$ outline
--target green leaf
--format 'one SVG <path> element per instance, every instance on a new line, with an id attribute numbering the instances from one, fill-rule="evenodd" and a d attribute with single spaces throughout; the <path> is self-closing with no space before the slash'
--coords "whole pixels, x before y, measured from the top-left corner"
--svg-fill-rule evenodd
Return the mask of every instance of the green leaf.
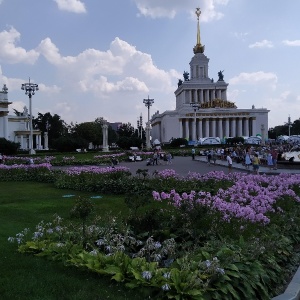
<path id="1" fill-rule="evenodd" d="M 122 273 L 116 273 L 113 277 L 112 275 L 112 279 L 113 279 L 118 282 L 122 282 L 124 279 L 124 277 Z"/>

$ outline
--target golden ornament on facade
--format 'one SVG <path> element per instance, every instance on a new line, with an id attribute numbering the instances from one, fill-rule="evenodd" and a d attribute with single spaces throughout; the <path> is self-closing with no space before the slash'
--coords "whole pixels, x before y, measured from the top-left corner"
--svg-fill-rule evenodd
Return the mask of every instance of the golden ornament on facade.
<path id="1" fill-rule="evenodd" d="M 200 108 L 204 109 L 207 108 L 237 108 L 237 105 L 236 107 L 235 103 L 229 101 L 216 98 L 216 99 L 213 100 L 209 102 L 207 102 L 200 104 Z"/>

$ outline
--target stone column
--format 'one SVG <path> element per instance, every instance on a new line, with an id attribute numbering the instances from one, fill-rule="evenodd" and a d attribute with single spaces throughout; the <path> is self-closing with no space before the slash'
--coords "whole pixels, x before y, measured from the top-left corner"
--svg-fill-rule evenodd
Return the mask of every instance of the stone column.
<path id="1" fill-rule="evenodd" d="M 8 116 L 6 115 L 4 115 L 3 120 L 3 130 L 4 138 L 8 140 Z"/>
<path id="2" fill-rule="evenodd" d="M 261 134 L 262 140 L 261 141 L 261 145 L 265 145 L 265 128 L 264 124 L 261 124 Z"/>
<path id="3" fill-rule="evenodd" d="M 23 135 L 20 135 L 20 145 L 21 149 L 24 149 L 24 142 Z"/>
<path id="4" fill-rule="evenodd" d="M 103 140 L 103 146 L 102 150 L 103 152 L 107 152 L 109 151 L 108 142 L 108 128 L 107 121 L 105 120 L 103 120 L 102 128 Z"/>
<path id="5" fill-rule="evenodd" d="M 242 127 L 242 118 L 238 118 L 238 136 L 241 136 L 239 137 L 243 136 Z"/>
<path id="6" fill-rule="evenodd" d="M 44 148 L 45 150 L 49 150 L 48 145 L 48 132 L 44 132 Z"/>
<path id="7" fill-rule="evenodd" d="M 201 89 L 200 92 L 200 103 L 202 104 L 204 102 L 203 99 L 203 89 Z"/>
<path id="8" fill-rule="evenodd" d="M 212 135 L 210 136 L 215 137 L 216 137 L 216 120 L 214 117 L 212 120 Z"/>
<path id="9" fill-rule="evenodd" d="M 204 102 L 209 102 L 210 101 L 209 96 L 209 90 L 206 90 L 206 101 Z"/>
<path id="10" fill-rule="evenodd" d="M 229 118 L 226 118 L 225 121 L 225 135 L 228 139 L 230 130 L 229 125 L 230 125 L 229 122 Z"/>
<path id="11" fill-rule="evenodd" d="M 256 118 L 252 118 L 252 136 L 256 136 L 257 132 L 256 131 Z"/>
<path id="12" fill-rule="evenodd" d="M 185 119 L 184 123 L 185 121 L 185 129 L 184 138 L 188 140 L 189 138 L 189 119 Z"/>
<path id="13" fill-rule="evenodd" d="M 244 124 L 245 126 L 244 125 L 245 131 L 245 136 L 249 137 L 249 118 L 245 118 L 245 122 Z"/>
<path id="14" fill-rule="evenodd" d="M 179 119 L 179 137 L 182 138 L 183 138 L 183 128 L 182 119 Z"/>
<path id="15" fill-rule="evenodd" d="M 231 137 L 236 137 L 237 133 L 236 135 L 236 122 L 235 118 L 231 118 Z"/>
<path id="16" fill-rule="evenodd" d="M 210 128 L 209 120 L 207 117 L 205 120 L 205 137 L 209 137 L 209 128 L 210 130 L 209 126 Z"/>
<path id="17" fill-rule="evenodd" d="M 199 119 L 198 122 L 198 140 L 203 137 L 203 132 L 202 134 L 203 128 L 202 119 Z"/>
<path id="18" fill-rule="evenodd" d="M 223 120 L 224 119 L 220 118 L 218 120 L 218 135 L 221 140 L 222 140 L 224 136 L 223 133 L 223 126 L 222 124 Z"/>
<path id="19" fill-rule="evenodd" d="M 146 123 L 146 147 L 149 151 L 151 149 L 150 136 L 151 129 L 150 125 L 151 123 L 150 121 Z"/>
<path id="20" fill-rule="evenodd" d="M 192 122 L 192 140 L 194 141 L 198 140 L 197 139 L 196 135 L 197 137 L 196 130 L 196 116 Z"/>

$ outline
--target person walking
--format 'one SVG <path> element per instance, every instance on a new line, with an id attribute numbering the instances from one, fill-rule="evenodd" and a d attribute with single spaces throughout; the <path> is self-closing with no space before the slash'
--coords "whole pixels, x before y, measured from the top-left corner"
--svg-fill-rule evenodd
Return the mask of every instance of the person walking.
<path id="1" fill-rule="evenodd" d="M 269 169 L 271 170 L 273 166 L 273 161 L 271 152 L 268 152 L 267 157 L 267 164 Z"/>
<path id="2" fill-rule="evenodd" d="M 167 164 L 169 165 L 172 164 L 172 160 L 171 162 L 172 156 L 170 152 L 169 151 L 166 155 L 167 160 Z"/>
<path id="3" fill-rule="evenodd" d="M 251 159 L 249 150 L 247 150 L 245 156 L 245 166 L 248 171 L 251 164 Z"/>
<path id="4" fill-rule="evenodd" d="M 212 150 L 212 160 L 214 165 L 216 165 L 217 156 L 217 152 L 214 150 Z"/>
<path id="5" fill-rule="evenodd" d="M 210 150 L 207 155 L 207 159 L 209 167 L 211 164 L 212 154 L 211 150 Z"/>
<path id="6" fill-rule="evenodd" d="M 253 168 L 254 173 L 258 175 L 259 174 L 259 170 L 260 160 L 257 153 L 256 154 L 255 152 L 254 157 L 252 162 Z"/>
<path id="7" fill-rule="evenodd" d="M 158 165 L 158 154 L 156 149 L 153 154 L 153 165 L 156 165 L 154 164 Z"/>
<path id="8" fill-rule="evenodd" d="M 273 169 L 276 170 L 277 170 L 277 165 L 278 153 L 277 149 L 273 149 L 271 152 L 273 165 Z"/>
<path id="9" fill-rule="evenodd" d="M 196 149 L 192 148 L 192 160 L 196 159 L 195 158 L 195 150 Z"/>
<path id="10" fill-rule="evenodd" d="M 229 153 L 228 153 L 226 157 L 226 158 L 228 165 L 228 172 L 231 173 L 232 171 L 232 159 Z"/>

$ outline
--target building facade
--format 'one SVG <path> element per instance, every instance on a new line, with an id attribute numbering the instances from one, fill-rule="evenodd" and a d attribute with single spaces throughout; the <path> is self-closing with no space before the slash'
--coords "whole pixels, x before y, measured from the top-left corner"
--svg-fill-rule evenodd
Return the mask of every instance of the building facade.
<path id="1" fill-rule="evenodd" d="M 197 141 L 202 138 L 207 137 L 219 137 L 221 140 L 227 137 L 245 137 L 261 135 L 263 141 L 268 128 L 268 116 L 269 110 L 262 108 L 257 109 L 253 106 L 247 109 L 240 109 L 232 102 L 227 99 L 227 90 L 228 84 L 224 80 L 223 71 L 218 71 L 218 81 L 214 82 L 209 76 L 208 72 L 209 66 L 209 59 L 204 53 L 204 45 L 201 44 L 199 18 L 201 13 L 199 8 L 196 9 L 197 21 L 197 44 L 193 49 L 194 55 L 190 62 L 190 73 L 184 71 L 183 80 L 178 80 L 178 87 L 175 92 L 176 102 L 176 109 L 161 113 L 157 112 L 152 116 L 151 121 L 152 128 L 151 135 L 153 140 L 157 139 L 163 143 L 167 143 L 176 138 L 184 138 L 190 141 Z"/>
<path id="2" fill-rule="evenodd" d="M 29 142 L 30 138 L 30 126 L 29 128 L 30 117 L 28 113 L 28 110 L 25 105 L 23 112 L 18 112 L 14 115 L 9 115 L 9 106 L 12 102 L 8 102 L 8 89 L 5 84 L 0 92 L 0 138 L 4 138 L 8 140 L 13 142 L 20 143 L 20 149 L 25 150 L 30 150 L 30 144 Z M 33 134 L 35 149 L 43 149 L 41 135 L 41 131 L 34 129 Z"/>

